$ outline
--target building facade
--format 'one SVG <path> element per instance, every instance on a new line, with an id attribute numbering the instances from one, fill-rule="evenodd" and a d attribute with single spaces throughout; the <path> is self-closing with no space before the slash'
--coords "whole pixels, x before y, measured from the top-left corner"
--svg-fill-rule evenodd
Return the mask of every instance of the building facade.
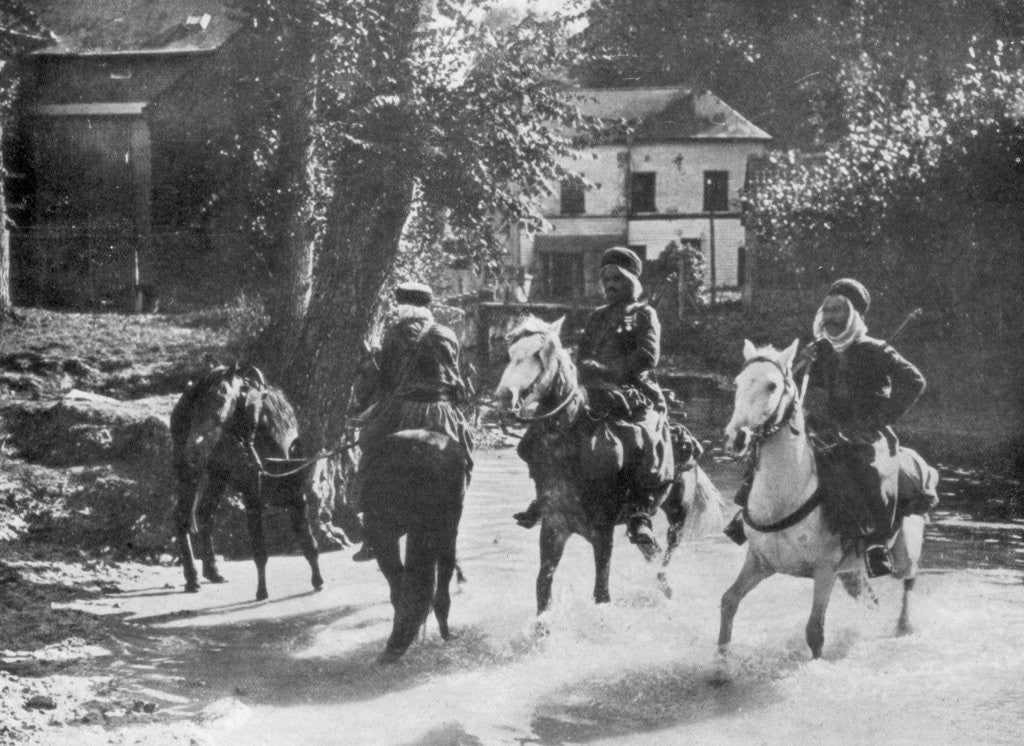
<path id="1" fill-rule="evenodd" d="M 649 263 L 668 259 L 667 248 L 689 244 L 704 253 L 707 287 L 738 288 L 744 284 L 746 235 L 741 218 L 740 191 L 744 184 L 748 159 L 764 154 L 771 137 L 711 93 L 682 88 L 666 88 L 582 89 L 576 94 L 582 114 L 626 122 L 628 129 L 577 152 L 575 160 L 564 164 L 580 177 L 555 186 L 541 208 L 550 229 L 536 234 L 516 233 L 509 242 L 514 264 L 530 277 L 530 299 L 574 303 L 600 298 L 598 266 L 601 251 L 613 245 L 628 245 Z"/>

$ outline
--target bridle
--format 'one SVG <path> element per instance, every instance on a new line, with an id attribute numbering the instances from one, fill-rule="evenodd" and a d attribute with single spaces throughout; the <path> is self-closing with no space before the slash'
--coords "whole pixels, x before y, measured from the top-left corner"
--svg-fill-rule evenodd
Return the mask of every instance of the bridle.
<path id="1" fill-rule="evenodd" d="M 784 388 L 776 408 L 766 422 L 753 432 L 753 460 L 754 470 L 758 466 L 760 451 L 759 445 L 787 426 L 795 436 L 801 431 L 792 422 L 802 397 L 793 378 L 791 369 L 782 367 L 776 360 L 761 355 L 748 359 L 742 369 L 756 362 L 767 362 L 775 366 L 783 376 Z M 824 498 L 824 491 L 820 483 L 817 490 L 802 504 L 794 511 L 777 521 L 765 524 L 755 521 L 750 515 L 748 505 L 742 507 L 742 516 L 745 523 L 756 531 L 763 533 L 775 533 L 794 526 L 805 518 L 819 506 Z M 788 402 L 784 409 L 783 404 L 787 399 L 789 393 Z M 804 376 L 810 376 L 808 370 Z"/>
<path id="2" fill-rule="evenodd" d="M 757 362 L 767 362 L 774 366 L 782 375 L 784 387 L 777 405 L 769 418 L 751 434 L 759 441 L 764 441 L 774 435 L 787 425 L 794 435 L 800 432 L 792 422 L 800 399 L 798 390 L 790 369 L 784 368 L 774 359 L 763 356 L 757 356 L 748 359 L 744 364 L 742 370 Z"/>
<path id="3" fill-rule="evenodd" d="M 578 388 L 570 384 L 568 394 L 553 408 L 541 414 L 530 417 L 525 417 L 514 412 L 507 413 L 518 422 L 526 424 L 545 421 L 553 418 L 568 407 L 579 395 Z M 541 364 L 541 374 L 527 387 L 522 390 L 528 394 L 532 391 L 537 382 L 546 372 L 543 359 L 540 355 L 540 348 L 533 354 Z M 545 333 L 540 331 L 527 331 L 513 337 L 509 342 L 514 343 L 526 337 Z M 563 367 L 556 373 L 555 382 L 559 376 L 564 378 L 565 374 Z"/>

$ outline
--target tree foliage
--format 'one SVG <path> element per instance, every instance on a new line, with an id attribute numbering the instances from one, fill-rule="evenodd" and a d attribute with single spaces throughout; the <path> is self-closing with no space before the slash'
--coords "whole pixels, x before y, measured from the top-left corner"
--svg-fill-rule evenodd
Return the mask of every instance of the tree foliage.
<path id="1" fill-rule="evenodd" d="M 996 42 L 986 51 L 971 47 L 967 61 L 952 77 L 950 85 L 941 93 L 906 80 L 894 87 L 879 63 L 865 55 L 844 74 L 846 135 L 815 158 L 799 157 L 791 152 L 772 155 L 766 179 L 752 194 L 755 226 L 767 244 L 809 269 L 819 265 L 834 272 L 861 276 L 882 293 L 892 292 L 906 301 L 925 305 L 945 320 L 947 327 L 986 336 L 1011 331 L 1020 320 L 1019 307 L 1004 300 L 1017 295 L 1023 282 L 1020 253 L 1024 248 L 1024 45 Z"/>
<path id="2" fill-rule="evenodd" d="M 928 89 L 943 92 L 953 83 L 953 73 L 967 61 L 967 49 L 973 40 L 1018 39 L 1024 32 L 1024 4 L 1002 0 L 937 0 L 933 2 L 897 2 L 880 0 L 595 0 L 584 45 L 598 61 L 580 71 L 594 85 L 689 85 L 711 89 L 768 132 L 784 147 L 817 148 L 843 135 L 845 70 L 867 54 L 888 82 L 911 79 Z"/>
<path id="3" fill-rule="evenodd" d="M 446 251 L 485 263 L 493 260 L 498 249 L 493 231 L 503 221 L 537 223 L 536 197 L 563 174 L 558 159 L 570 149 L 562 128 L 587 126 L 561 92 L 563 75 L 576 54 L 566 42 L 571 16 L 548 17 L 495 15 L 473 2 L 406 0 L 259 0 L 240 11 L 249 32 L 240 42 L 242 53 L 230 76 L 238 81 L 234 135 L 220 146 L 226 166 L 234 169 L 235 197 L 250 195 L 249 227 L 280 279 L 281 293 L 270 303 L 271 321 L 260 361 L 282 381 L 299 410 L 305 440 L 311 448 L 332 447 L 344 438 L 349 392 L 365 337 L 378 325 L 385 295 L 404 246 L 414 259 Z M 332 503 L 341 468 L 337 461 L 325 461 L 314 477 L 324 503 Z"/>

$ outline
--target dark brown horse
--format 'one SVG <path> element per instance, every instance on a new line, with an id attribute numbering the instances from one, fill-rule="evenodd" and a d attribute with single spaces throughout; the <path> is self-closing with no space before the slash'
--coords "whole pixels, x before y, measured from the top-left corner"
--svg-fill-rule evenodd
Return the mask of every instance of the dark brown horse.
<path id="1" fill-rule="evenodd" d="M 363 472 L 362 503 L 365 539 L 373 548 L 378 565 L 388 582 L 394 613 L 393 628 L 380 661 L 393 662 L 403 655 L 424 623 L 432 606 L 443 639 L 449 640 L 450 583 L 456 568 L 456 542 L 467 482 L 467 455 L 461 443 L 443 434 L 418 429 L 400 431 L 385 438 L 381 447 L 363 455 L 360 468 Z M 400 540 L 406 536 L 405 557 L 401 557 Z"/>
<path id="2" fill-rule="evenodd" d="M 323 585 L 318 563 L 318 550 L 307 515 L 302 472 L 269 467 L 269 459 L 300 459 L 297 417 L 280 389 L 267 384 L 257 368 L 221 367 L 216 368 L 188 387 L 174 407 L 170 420 L 172 443 L 172 463 L 176 479 L 175 531 L 186 583 L 185 592 L 198 592 L 199 584 L 189 533 L 196 533 L 204 578 L 213 583 L 225 582 L 216 565 L 212 535 L 215 512 L 225 491 L 231 487 L 242 495 L 258 578 L 256 600 L 268 598 L 265 573 L 267 558 L 262 516 L 267 505 L 285 508 L 311 570 L 313 588 L 319 590 Z M 267 471 L 286 474 L 277 477 Z"/>
<path id="3" fill-rule="evenodd" d="M 362 453 L 359 464 L 359 503 L 355 508 L 363 513 L 363 538 L 372 548 L 377 562 L 389 585 L 394 617 L 391 634 L 380 662 L 393 662 L 403 656 L 433 608 L 443 640 L 451 637 L 448 620 L 451 602 L 449 589 L 453 574 L 464 580 L 456 560 L 456 542 L 468 478 L 469 457 L 463 445 L 447 435 L 426 429 L 405 429 L 387 436 L 377 448 Z M 365 418 L 372 408 L 393 405 L 388 392 L 380 390 L 377 363 L 374 354 L 368 353 L 358 365 L 353 388 L 352 402 Z M 405 535 L 405 558 L 401 557 L 400 540 Z"/>

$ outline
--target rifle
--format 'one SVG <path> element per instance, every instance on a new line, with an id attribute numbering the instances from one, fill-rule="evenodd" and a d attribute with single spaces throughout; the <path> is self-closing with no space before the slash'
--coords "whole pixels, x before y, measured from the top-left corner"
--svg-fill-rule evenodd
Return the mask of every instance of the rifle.
<path id="1" fill-rule="evenodd" d="M 893 342 L 904 330 L 911 322 L 918 319 L 923 315 L 923 308 L 919 307 L 911 311 L 906 316 L 896 329 L 886 340 L 887 344 Z"/>
<path id="2" fill-rule="evenodd" d="M 887 343 L 892 343 L 905 329 L 911 322 L 916 320 L 923 316 L 923 308 L 919 307 L 909 312 L 898 326 L 889 336 L 885 341 Z M 814 341 L 806 346 L 801 352 L 802 357 L 793 367 L 793 372 L 794 376 L 813 362 L 813 357 L 809 354 L 804 355 L 803 352 L 809 352 L 814 343 Z M 809 379 L 809 370 L 804 377 L 804 384 L 801 391 L 801 399 L 806 392 L 806 384 Z"/>
<path id="3" fill-rule="evenodd" d="M 672 272 L 664 278 L 661 284 L 654 293 L 650 295 L 647 302 L 652 307 L 656 308 L 658 304 L 664 296 L 670 286 L 675 282 L 679 272 Z"/>

